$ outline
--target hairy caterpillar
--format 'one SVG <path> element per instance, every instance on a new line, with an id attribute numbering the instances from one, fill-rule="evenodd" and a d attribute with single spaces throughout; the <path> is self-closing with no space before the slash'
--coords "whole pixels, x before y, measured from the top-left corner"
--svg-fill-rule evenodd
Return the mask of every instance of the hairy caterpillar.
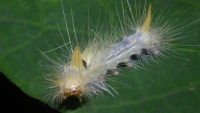
<path id="1" fill-rule="evenodd" d="M 153 21 L 152 15 L 153 5 L 149 4 L 144 6 L 144 12 L 139 16 L 140 18 L 139 20 L 135 20 L 136 18 L 133 14 L 134 10 L 132 10 L 131 5 L 128 0 L 127 1 L 127 5 L 130 10 L 127 12 L 124 11 L 123 1 L 122 4 L 122 19 L 119 15 L 119 19 L 120 27 L 113 33 L 109 33 L 106 35 L 102 35 L 98 33 L 95 33 L 92 35 L 94 39 L 84 48 L 82 49 L 83 51 L 80 50 L 79 45 L 73 49 L 73 45 L 70 45 L 70 49 L 71 55 L 69 55 L 69 60 L 61 59 L 61 63 L 53 60 L 43 53 L 52 63 L 56 67 L 53 74 L 45 76 L 46 79 L 50 85 L 50 93 L 46 96 L 52 100 L 52 104 L 58 104 L 69 97 L 74 96 L 78 98 L 81 102 L 83 97 L 85 97 L 96 94 L 102 93 L 103 91 L 113 95 L 113 91 L 116 92 L 110 85 L 106 83 L 107 71 L 111 70 L 112 73 L 115 73 L 118 65 L 122 63 L 128 66 L 136 66 L 135 62 L 131 58 L 132 54 L 138 57 L 136 58 L 147 59 L 154 59 L 151 57 L 157 56 L 161 56 L 169 50 L 171 46 L 169 41 L 173 41 L 177 35 L 169 35 L 173 32 L 177 32 L 169 25 L 173 25 L 173 22 L 168 25 L 159 22 L 160 17 L 158 17 L 158 20 L 154 20 Z M 114 37 L 119 37 L 123 41 L 116 41 Z M 69 34 L 67 23 L 65 18 L 67 33 Z M 127 19 L 126 19 L 129 12 L 131 16 Z M 152 21 L 156 22 L 151 26 Z M 63 10 L 63 15 L 65 16 L 64 8 Z M 132 31 L 128 32 L 131 27 Z M 121 35 L 117 35 L 120 31 Z M 109 40 L 105 40 L 110 36 Z M 73 25 L 75 33 L 75 28 Z M 73 16 L 72 19 L 73 22 Z"/>

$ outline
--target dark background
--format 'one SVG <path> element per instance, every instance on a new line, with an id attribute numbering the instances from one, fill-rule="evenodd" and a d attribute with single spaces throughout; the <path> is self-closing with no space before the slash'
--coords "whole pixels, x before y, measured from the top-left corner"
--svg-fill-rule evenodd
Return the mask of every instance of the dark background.
<path id="1" fill-rule="evenodd" d="M 10 112 L 31 113 L 60 113 L 55 110 L 37 100 L 30 97 L 25 94 L 16 86 L 12 83 L 1 73 L 0 74 L 0 87 L 1 91 L 0 95 L 1 101 L 1 111 Z"/>

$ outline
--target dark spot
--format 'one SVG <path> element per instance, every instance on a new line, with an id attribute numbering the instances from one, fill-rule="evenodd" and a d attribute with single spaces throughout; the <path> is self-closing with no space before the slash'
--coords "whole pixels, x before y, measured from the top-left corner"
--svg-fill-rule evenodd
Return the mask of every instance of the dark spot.
<path id="1" fill-rule="evenodd" d="M 153 49 L 142 49 L 142 50 L 141 54 L 145 55 L 149 55 L 154 56 L 156 55 L 156 51 Z M 156 50 L 159 51 L 159 49 Z"/>
<path id="2" fill-rule="evenodd" d="M 107 74 L 113 74 L 111 69 L 108 69 L 106 73 Z"/>
<path id="3" fill-rule="evenodd" d="M 87 68 L 87 64 L 83 59 L 82 61 L 85 68 L 86 70 Z"/>
<path id="4" fill-rule="evenodd" d="M 117 69 L 108 69 L 106 74 L 118 75 L 119 74 L 119 70 Z"/>
<path id="5" fill-rule="evenodd" d="M 130 56 L 130 59 L 133 60 L 141 60 L 141 59 L 140 55 L 134 54 Z"/>
<path id="6" fill-rule="evenodd" d="M 125 62 L 119 62 L 117 67 L 127 67 L 127 63 Z"/>
<path id="7" fill-rule="evenodd" d="M 149 53 L 151 52 L 146 49 L 142 49 L 141 54 L 147 55 L 151 54 Z"/>

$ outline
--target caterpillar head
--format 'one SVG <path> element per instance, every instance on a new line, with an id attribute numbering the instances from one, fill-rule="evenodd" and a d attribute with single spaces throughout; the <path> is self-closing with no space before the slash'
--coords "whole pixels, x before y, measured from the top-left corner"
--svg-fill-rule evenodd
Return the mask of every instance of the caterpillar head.
<path id="1" fill-rule="evenodd" d="M 84 67 L 83 62 L 81 58 L 81 54 L 78 45 L 74 50 L 72 56 L 72 58 L 71 63 L 68 70 L 71 75 L 65 75 L 67 76 L 65 81 L 63 85 L 64 85 L 63 94 L 64 92 L 64 99 L 68 98 L 67 97 L 73 96 L 77 97 L 81 102 L 82 95 L 84 88 L 83 89 L 83 84 L 82 84 L 84 80 L 83 77 L 82 72 L 84 69 Z"/>
<path id="2" fill-rule="evenodd" d="M 68 98 L 67 97 L 73 96 L 77 97 L 81 102 L 83 87 L 82 89 L 81 81 L 76 79 L 70 79 L 66 81 L 64 85 L 64 99 Z"/>

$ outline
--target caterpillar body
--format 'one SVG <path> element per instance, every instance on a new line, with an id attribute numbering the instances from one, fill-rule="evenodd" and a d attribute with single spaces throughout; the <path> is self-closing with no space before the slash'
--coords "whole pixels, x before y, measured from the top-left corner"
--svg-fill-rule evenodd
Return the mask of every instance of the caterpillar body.
<path id="1" fill-rule="evenodd" d="M 117 93 L 113 87 L 106 83 L 109 70 L 113 74 L 119 74 L 117 69 L 120 64 L 123 64 L 129 67 L 137 67 L 138 64 L 131 58 L 134 54 L 137 58 L 144 59 L 153 59 L 152 56 L 161 56 L 169 50 L 171 46 L 169 42 L 175 39 L 170 39 L 178 35 L 169 36 L 169 34 L 173 32 L 171 27 L 172 26 L 160 23 L 159 27 L 159 21 L 155 19 L 156 25 L 152 26 L 151 24 L 153 20 L 152 15 L 153 6 L 150 3 L 147 10 L 145 6 L 141 19 L 136 23 L 131 6 L 128 0 L 127 1 L 127 5 L 129 9 L 131 16 L 129 19 L 125 19 L 128 12 L 123 11 L 124 7 L 122 2 L 122 19 L 118 15 L 120 25 L 121 27 L 112 33 L 110 33 L 103 35 L 97 32 L 93 33 L 94 39 L 84 48 L 80 50 L 81 46 L 77 44 L 73 50 L 70 42 L 71 54 L 68 59 L 70 60 L 62 59 L 60 63 L 55 61 L 50 58 L 44 53 L 42 54 L 57 68 L 53 69 L 54 73 L 48 74 L 45 76 L 45 80 L 49 83 L 49 92 L 46 96 L 47 100 L 51 100 L 52 106 L 58 105 L 69 98 L 67 97 L 75 96 L 82 102 L 82 98 L 94 95 L 101 93 L 106 92 L 113 96 L 113 93 Z M 69 34 L 68 28 L 63 7 L 63 3 L 62 5 L 63 13 L 68 34 Z M 128 34 L 127 33 L 126 29 L 132 29 L 132 32 Z M 121 41 L 116 40 L 117 38 L 122 39 Z M 126 28 L 122 26 L 128 25 L 129 26 Z M 119 31 L 123 34 L 118 35 Z M 75 31 L 75 26 L 73 30 Z M 70 40 L 70 36 L 68 35 Z M 72 19 L 73 22 L 73 16 Z"/>

